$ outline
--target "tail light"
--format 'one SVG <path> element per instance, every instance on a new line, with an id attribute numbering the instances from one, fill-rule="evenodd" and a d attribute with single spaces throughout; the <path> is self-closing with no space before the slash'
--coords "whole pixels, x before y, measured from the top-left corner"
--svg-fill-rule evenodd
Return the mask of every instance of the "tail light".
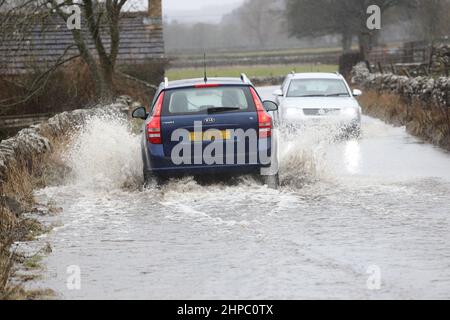
<path id="1" fill-rule="evenodd" d="M 260 99 L 254 88 L 251 87 L 250 90 L 256 107 L 258 116 L 259 134 L 259 138 L 268 138 L 272 136 L 272 119 L 270 115 L 265 111 L 263 104 Z"/>
<path id="2" fill-rule="evenodd" d="M 153 113 L 150 120 L 147 125 L 147 141 L 152 144 L 162 144 L 161 125 L 161 113 L 163 102 L 164 96 L 164 92 L 162 92 L 159 97 L 155 105 Z"/>

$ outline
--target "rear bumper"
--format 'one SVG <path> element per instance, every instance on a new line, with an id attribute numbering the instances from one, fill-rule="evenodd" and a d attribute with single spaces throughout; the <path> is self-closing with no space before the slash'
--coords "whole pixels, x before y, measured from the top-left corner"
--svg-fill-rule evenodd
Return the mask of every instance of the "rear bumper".
<path id="1" fill-rule="evenodd" d="M 165 177 L 177 177 L 187 175 L 206 175 L 239 174 L 243 174 L 260 173 L 261 167 L 260 165 L 244 165 L 246 166 L 238 165 L 208 165 L 204 166 L 193 166 L 177 167 L 155 168 L 145 171 L 148 174 Z"/>
<path id="2" fill-rule="evenodd" d="M 142 155 L 144 166 L 144 172 L 148 174 L 163 176 L 201 175 L 238 174 L 259 173 L 262 168 L 267 168 L 271 166 L 271 160 L 267 163 L 261 163 L 258 156 L 258 163 L 230 164 L 213 164 L 209 165 L 205 164 L 187 164 L 175 165 L 170 157 L 167 157 L 164 153 L 163 145 L 152 145 L 143 140 L 142 143 Z M 269 139 L 269 148 L 259 147 L 259 152 L 262 154 L 266 154 L 271 159 L 271 153 L 272 149 L 271 144 L 271 139 Z"/>

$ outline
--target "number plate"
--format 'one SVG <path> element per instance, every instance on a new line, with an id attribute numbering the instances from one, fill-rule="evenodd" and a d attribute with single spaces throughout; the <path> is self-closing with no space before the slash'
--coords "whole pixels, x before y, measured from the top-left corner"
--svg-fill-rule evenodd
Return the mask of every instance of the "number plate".
<path id="1" fill-rule="evenodd" d="M 210 131 L 199 133 L 201 132 L 190 132 L 190 140 L 193 141 L 203 141 L 224 140 L 228 140 L 231 138 L 231 134 L 229 130 L 213 130 L 215 131 Z"/>

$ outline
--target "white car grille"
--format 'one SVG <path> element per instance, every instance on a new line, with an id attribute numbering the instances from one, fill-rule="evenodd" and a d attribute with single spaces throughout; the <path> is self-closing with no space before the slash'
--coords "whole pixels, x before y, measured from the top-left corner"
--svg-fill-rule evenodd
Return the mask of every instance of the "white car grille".
<path id="1" fill-rule="evenodd" d="M 321 116 L 334 115 L 339 114 L 341 109 L 331 108 L 307 108 L 303 109 L 303 112 L 305 116 Z"/>

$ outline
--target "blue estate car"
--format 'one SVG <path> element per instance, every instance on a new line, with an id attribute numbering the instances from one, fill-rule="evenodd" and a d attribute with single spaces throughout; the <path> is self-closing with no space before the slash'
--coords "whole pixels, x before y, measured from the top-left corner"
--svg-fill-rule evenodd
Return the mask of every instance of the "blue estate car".
<path id="1" fill-rule="evenodd" d="M 270 113 L 277 111 L 278 107 L 273 101 L 262 101 L 254 87 L 244 74 L 239 78 L 220 78 L 183 80 L 170 82 L 166 79 L 158 88 L 149 113 L 143 106 L 133 111 L 133 118 L 145 119 L 141 144 L 144 173 L 144 179 L 146 184 L 153 180 L 159 183 L 170 177 L 177 177 L 187 175 L 210 175 L 247 174 L 258 173 L 268 185 L 276 187 L 278 183 L 278 169 L 274 167 L 274 153 L 273 122 Z"/>

